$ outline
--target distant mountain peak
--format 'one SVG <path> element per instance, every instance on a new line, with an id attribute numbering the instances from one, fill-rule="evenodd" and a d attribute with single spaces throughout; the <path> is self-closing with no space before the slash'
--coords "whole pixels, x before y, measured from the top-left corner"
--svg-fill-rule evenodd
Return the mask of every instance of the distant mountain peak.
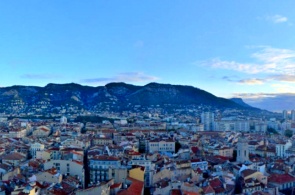
<path id="1" fill-rule="evenodd" d="M 253 108 L 253 107 L 245 103 L 242 98 L 230 98 L 230 100 L 244 107 L 249 108 Z"/>
<path id="2" fill-rule="evenodd" d="M 57 86 L 61 87 L 62 86 L 68 87 L 66 86 L 70 87 L 68 86 L 75 86 L 79 87 L 83 86 L 77 83 L 72 82 L 70 83 L 65 83 L 61 84 L 55 83 L 48 83 L 45 87 Z"/>

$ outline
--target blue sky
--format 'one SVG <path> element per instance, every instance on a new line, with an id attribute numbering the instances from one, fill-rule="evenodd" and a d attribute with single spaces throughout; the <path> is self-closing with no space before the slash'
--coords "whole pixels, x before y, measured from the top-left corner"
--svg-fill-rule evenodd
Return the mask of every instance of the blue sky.
<path id="1" fill-rule="evenodd" d="M 256 0 L 240 1 L 233 0 L 221 1 L 211 0 L 187 1 L 156 0 L 142 1 L 105 1 L 69 1 L 63 0 L 37 1 L 0 1 L 0 86 L 23 85 L 44 86 L 48 83 L 67 83 L 72 82 L 94 86 L 103 85 L 110 82 L 124 82 L 139 85 L 143 85 L 152 82 L 191 85 L 208 91 L 218 96 L 225 97 L 241 97 L 252 105 L 259 106 L 264 98 L 283 97 L 294 98 L 295 88 L 295 24 L 294 0 L 281 1 Z"/>

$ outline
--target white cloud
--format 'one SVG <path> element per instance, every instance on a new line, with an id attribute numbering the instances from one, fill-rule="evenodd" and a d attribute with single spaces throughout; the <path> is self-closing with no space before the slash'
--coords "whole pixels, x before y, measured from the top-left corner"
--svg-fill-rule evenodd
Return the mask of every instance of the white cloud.
<path id="1" fill-rule="evenodd" d="M 293 92 L 295 91 L 295 87 L 293 84 L 292 86 L 287 84 L 272 84 L 271 86 L 273 87 L 276 92 L 281 93 L 286 93 Z"/>
<path id="2" fill-rule="evenodd" d="M 289 21 L 288 20 L 288 18 L 284 16 L 276 14 L 276 15 L 266 17 L 267 19 L 268 20 L 274 23 L 281 23 Z"/>
<path id="3" fill-rule="evenodd" d="M 123 72 L 125 73 L 121 73 L 112 77 L 101 77 L 84 79 L 80 82 L 86 83 L 97 84 L 113 82 L 134 82 L 132 83 L 141 82 L 146 82 L 155 81 L 159 79 L 158 77 L 147 75 L 141 72 Z"/>
<path id="4" fill-rule="evenodd" d="M 205 66 L 209 66 L 208 65 L 212 67 L 213 68 L 221 69 L 225 69 L 237 71 L 242 72 L 253 74 L 260 72 L 259 68 L 258 70 L 255 64 L 240 63 L 235 61 L 224 61 L 217 58 L 201 63 Z"/>
<path id="5" fill-rule="evenodd" d="M 219 69 L 223 69 L 232 70 L 249 74 L 267 73 L 274 74 L 284 74 L 290 75 L 290 73 L 294 73 L 295 67 L 295 51 L 293 50 L 276 48 L 265 46 L 261 47 L 257 47 L 261 50 L 259 50 L 250 55 L 254 62 L 243 63 L 234 61 L 221 60 L 217 58 L 201 63 L 205 66 L 209 66 L 213 68 Z"/>
<path id="6" fill-rule="evenodd" d="M 25 74 L 20 76 L 21 78 L 28 79 L 34 79 L 38 80 L 45 79 L 54 79 L 59 78 L 62 76 L 51 74 L 44 74 L 40 73 L 42 74 Z"/>
<path id="7" fill-rule="evenodd" d="M 272 75 L 268 77 L 268 80 L 271 80 L 280 81 L 292 83 L 295 82 L 295 75 L 291 75 L 288 74 L 284 75 Z"/>
<path id="8" fill-rule="evenodd" d="M 244 99 L 257 99 L 270 98 L 278 96 L 276 95 L 278 94 L 270 93 L 233 93 L 233 97 L 236 97 Z"/>
<path id="9" fill-rule="evenodd" d="M 271 75 L 261 78 L 256 78 L 238 79 L 234 79 L 230 77 L 226 76 L 222 77 L 222 79 L 227 81 L 236 83 L 240 84 L 253 85 L 261 85 L 266 83 L 267 82 L 275 81 L 287 83 L 294 83 L 295 81 L 295 75 L 291 75 L 285 74 L 287 75 L 282 74 L 279 74 L 275 75 Z M 289 89 L 291 88 L 289 87 L 288 87 Z M 286 85 L 288 84 L 283 84 Z M 280 92 L 282 92 L 281 90 Z"/>
<path id="10" fill-rule="evenodd" d="M 259 51 L 252 54 L 252 57 L 263 62 L 270 63 L 279 63 L 286 62 L 291 59 L 294 59 L 295 57 L 295 51 L 293 50 L 286 49 L 282 49 L 265 46 L 261 46 L 262 50 Z"/>
<path id="11" fill-rule="evenodd" d="M 250 79 L 246 79 L 240 80 L 237 82 L 241 84 L 254 85 L 260 85 L 264 84 L 264 80 L 263 79 L 252 78 Z"/>

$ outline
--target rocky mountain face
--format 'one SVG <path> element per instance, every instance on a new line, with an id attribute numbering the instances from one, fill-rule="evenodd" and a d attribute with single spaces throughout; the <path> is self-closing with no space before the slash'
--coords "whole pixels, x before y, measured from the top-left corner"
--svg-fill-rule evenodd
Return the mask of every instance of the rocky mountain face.
<path id="1" fill-rule="evenodd" d="M 173 106 L 202 105 L 220 108 L 255 109 L 251 107 L 243 105 L 238 101 L 217 97 L 212 94 L 200 89 L 190 86 L 173 85 L 167 84 L 151 83 L 144 86 L 137 86 L 124 83 L 110 83 L 104 86 L 92 87 L 71 83 L 69 84 L 49 84 L 44 87 L 24 86 L 16 86 L 0 88 L 0 103 L 2 106 L 14 104 L 32 105 L 49 104 L 53 106 L 57 106 L 72 105 L 87 109 L 94 108 L 104 105 L 111 105 L 115 109 L 128 109 L 128 106 L 133 105 L 148 106 L 155 105 L 159 106 L 168 105 Z"/>
<path id="2" fill-rule="evenodd" d="M 231 98 L 230 100 L 244 107 L 249 108 L 253 108 L 253 107 L 247 104 L 242 100 L 244 99 L 238 98 Z"/>

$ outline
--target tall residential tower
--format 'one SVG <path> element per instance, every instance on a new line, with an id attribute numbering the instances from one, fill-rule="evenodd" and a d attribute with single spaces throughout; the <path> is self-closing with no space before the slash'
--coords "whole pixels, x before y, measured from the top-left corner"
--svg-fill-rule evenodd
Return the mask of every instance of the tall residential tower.
<path id="1" fill-rule="evenodd" d="M 210 112 L 203 112 L 201 115 L 201 123 L 204 124 L 204 130 L 206 131 L 210 131 L 214 130 L 214 113 Z"/>

